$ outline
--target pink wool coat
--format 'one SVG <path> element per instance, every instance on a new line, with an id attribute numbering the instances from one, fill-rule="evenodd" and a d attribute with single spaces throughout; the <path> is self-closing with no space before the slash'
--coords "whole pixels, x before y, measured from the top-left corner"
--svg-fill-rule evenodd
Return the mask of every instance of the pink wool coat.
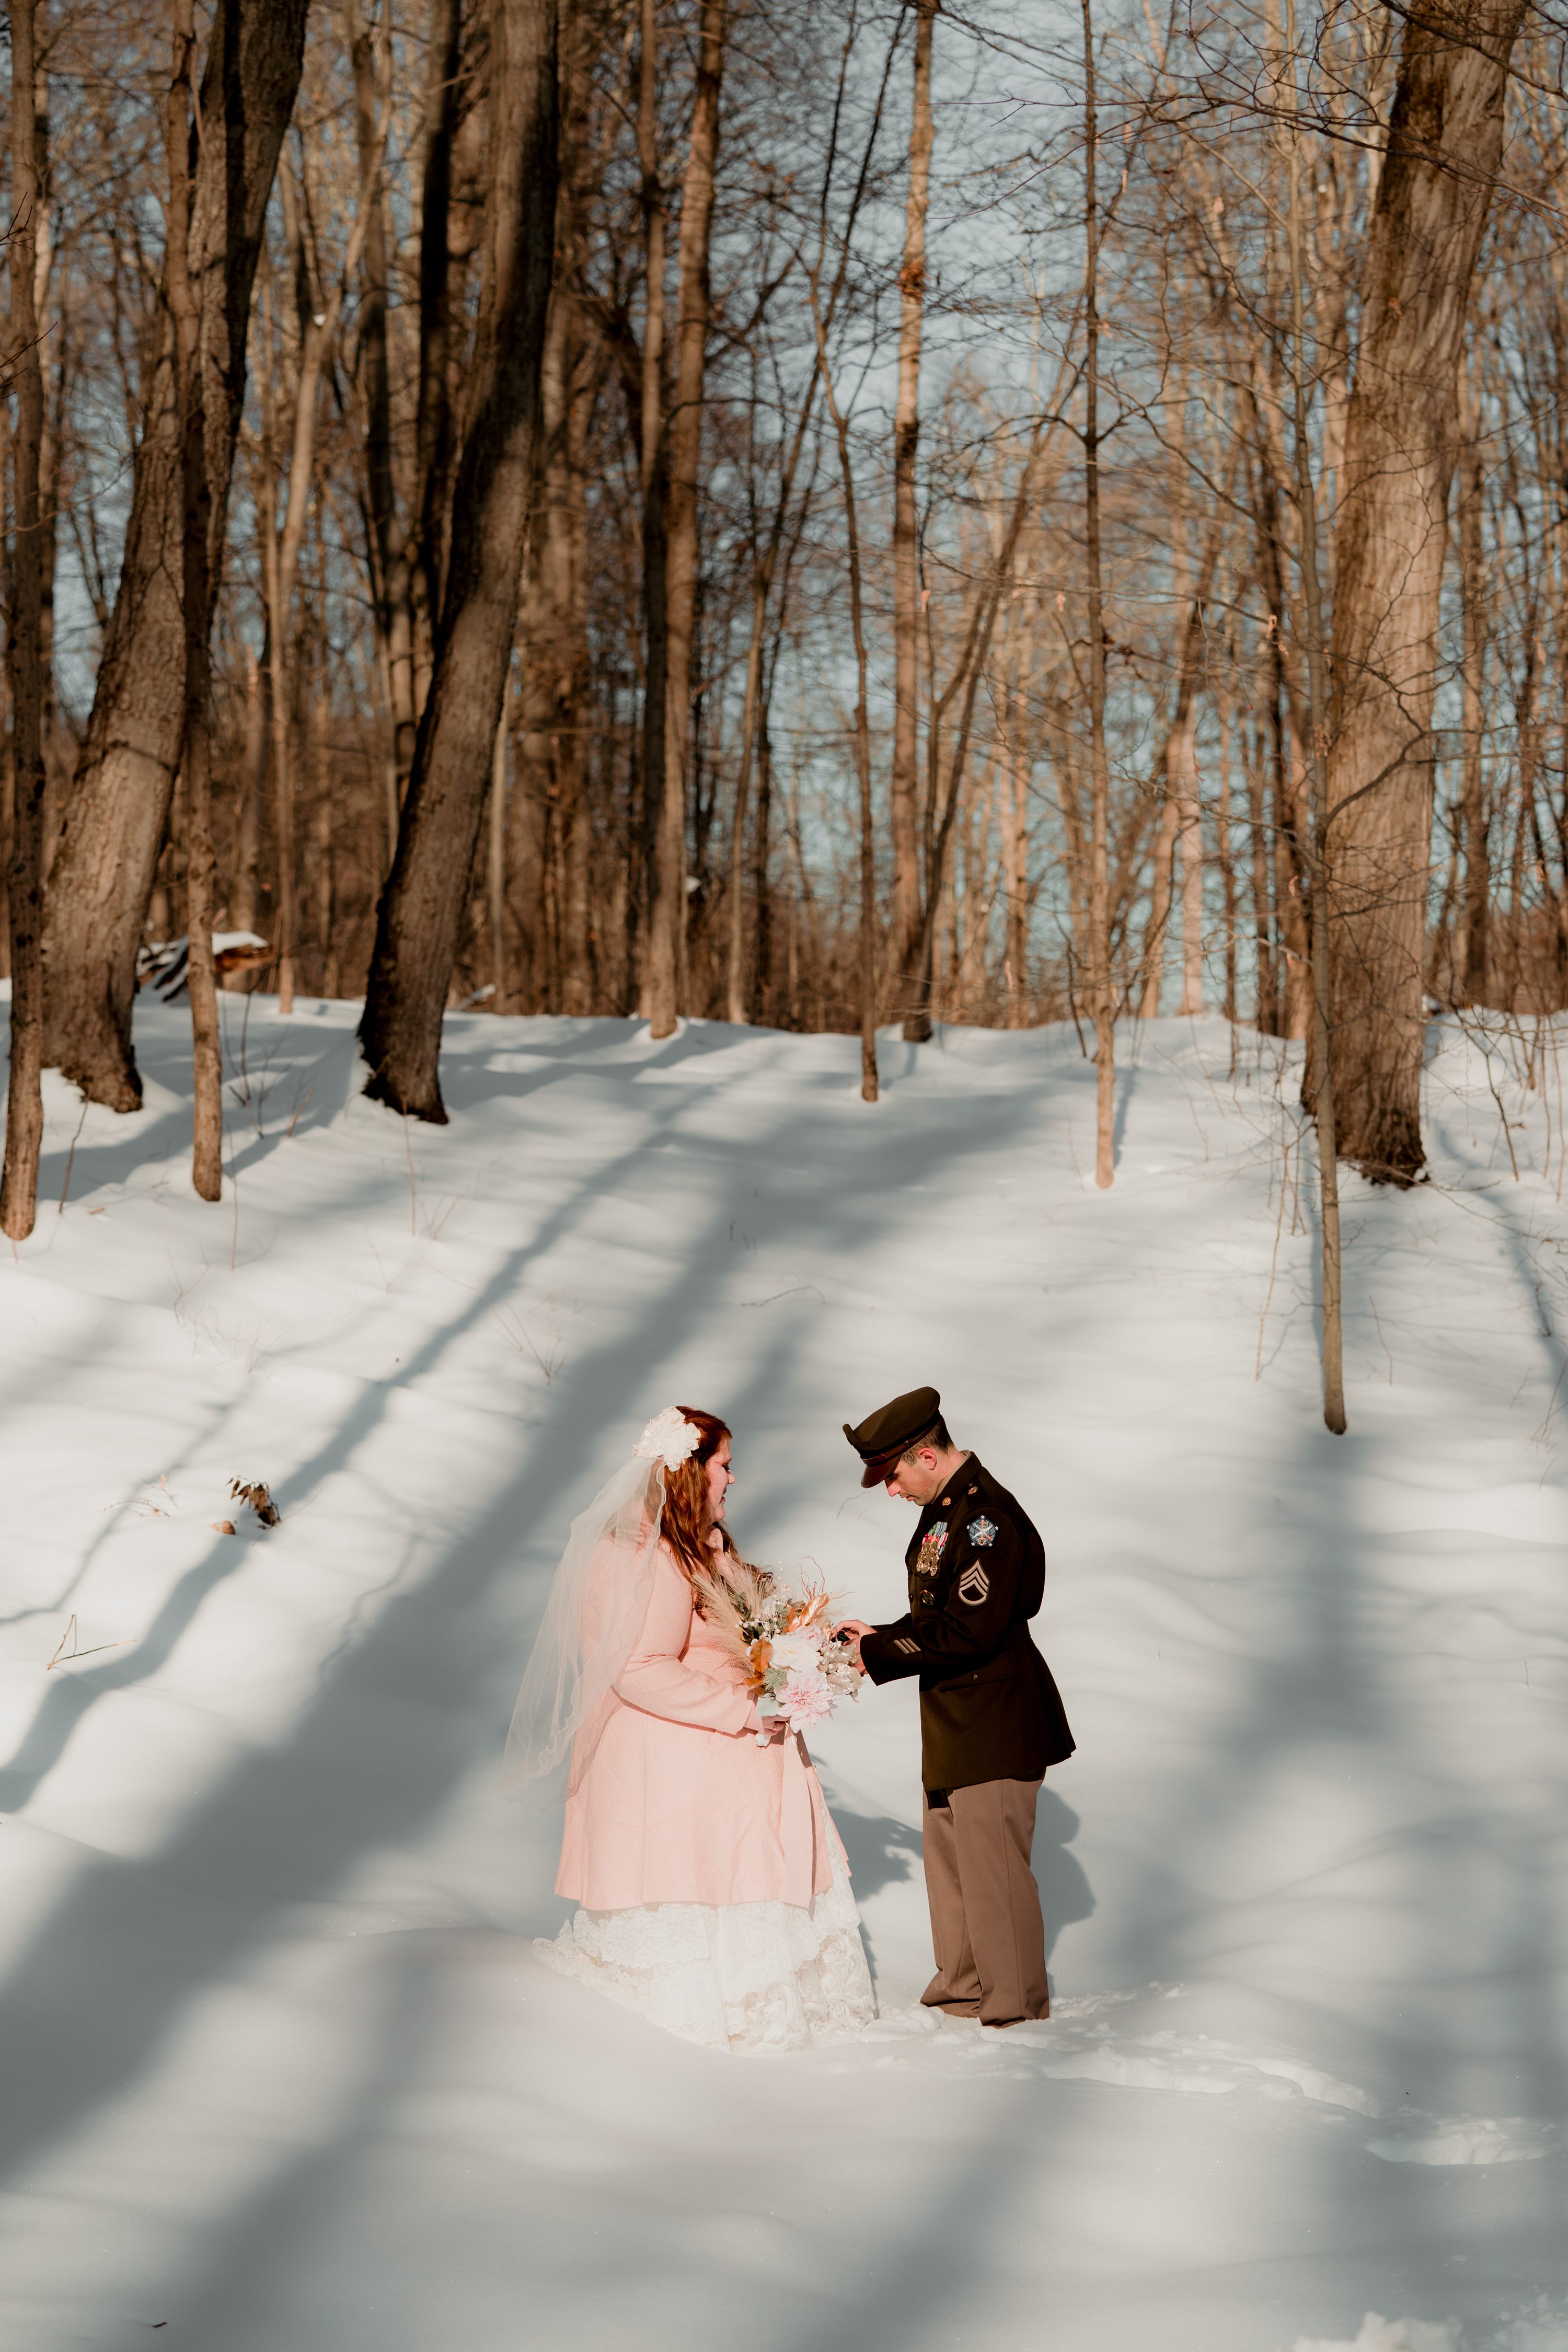
<path id="1" fill-rule="evenodd" d="M 653 1596 L 640 1642 L 617 1679 L 591 1761 L 568 1800 L 557 1893 L 595 1912 L 669 1903 L 722 1906 L 776 1900 L 803 1907 L 831 1886 L 834 1859 L 844 1855 L 803 1739 L 796 1737 L 763 1748 L 756 1744 L 757 1711 L 744 1686 L 743 1673 L 695 1609 L 689 1585 L 661 1545 Z"/>

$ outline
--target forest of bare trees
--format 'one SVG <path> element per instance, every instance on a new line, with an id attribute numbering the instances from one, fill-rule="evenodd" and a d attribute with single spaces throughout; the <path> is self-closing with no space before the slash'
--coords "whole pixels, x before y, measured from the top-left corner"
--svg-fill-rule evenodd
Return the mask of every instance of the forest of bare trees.
<path id="1" fill-rule="evenodd" d="M 131 1021 L 142 950 L 188 940 L 199 1192 L 217 1196 L 223 1108 L 216 990 L 363 997 L 368 1087 L 394 1108 L 439 1121 L 443 1011 L 645 1016 L 658 1037 L 686 1015 L 858 1034 L 870 1099 L 880 1024 L 1074 1023 L 1100 1064 L 1104 1183 L 1117 1041 L 1139 1019 L 1208 1012 L 1305 1045 L 1304 1094 L 1326 1147 L 1325 1277 L 1335 1156 L 1401 1185 L 1423 1172 L 1419 1073 L 1431 1006 L 1538 1016 L 1568 1004 L 1567 104 L 1558 23 L 1520 0 L 993 9 L 899 0 L 16 0 L 10 11 L 4 803 L 12 1066 L 1 1223 L 18 1238 L 33 1219 L 43 1067 L 121 1111 L 141 1100 Z"/>

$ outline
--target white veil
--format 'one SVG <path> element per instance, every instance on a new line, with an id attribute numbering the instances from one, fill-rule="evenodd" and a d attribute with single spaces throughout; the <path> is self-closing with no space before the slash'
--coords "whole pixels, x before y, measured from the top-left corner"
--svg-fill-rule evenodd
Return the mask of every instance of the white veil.
<path id="1" fill-rule="evenodd" d="M 560 1798 L 563 1779 L 574 1789 L 587 1768 L 610 1710 L 613 1687 L 643 1632 L 654 1587 L 667 1472 L 697 1450 L 699 1432 L 669 1407 L 645 1428 L 633 1456 L 614 1473 L 586 1509 L 574 1520 L 520 1688 L 506 1747 L 501 1786 L 507 1794 L 546 1806 Z"/>

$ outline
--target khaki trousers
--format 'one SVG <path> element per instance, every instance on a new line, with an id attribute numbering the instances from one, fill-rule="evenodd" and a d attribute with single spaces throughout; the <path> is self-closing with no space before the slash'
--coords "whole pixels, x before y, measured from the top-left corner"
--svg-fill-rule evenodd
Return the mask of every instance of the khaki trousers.
<path id="1" fill-rule="evenodd" d="M 923 1857 L 937 1973 L 921 1997 L 923 2004 L 999 2026 L 1050 2014 L 1042 1916 L 1030 1859 L 1040 1781 L 1000 1780 L 952 1790 L 927 1791 L 923 1832 Z"/>

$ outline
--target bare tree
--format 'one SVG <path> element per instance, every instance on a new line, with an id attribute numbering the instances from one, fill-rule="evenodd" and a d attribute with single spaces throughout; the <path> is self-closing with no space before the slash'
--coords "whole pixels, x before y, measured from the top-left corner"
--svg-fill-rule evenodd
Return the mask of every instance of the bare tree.
<path id="1" fill-rule="evenodd" d="M 136 950 L 169 806 L 185 717 L 185 636 L 182 600 L 184 484 L 171 312 L 163 328 L 142 402 L 147 424 L 136 453 L 131 514 L 114 608 L 97 673 L 93 705 L 51 874 L 43 944 L 47 990 L 47 1056 L 92 1099 L 128 1111 L 142 1100 L 130 1033 Z M 252 289 L 279 152 L 299 84 L 308 0 L 221 0 L 213 23 L 199 101 L 203 129 L 191 221 L 189 268 L 198 293 L 210 523 L 209 583 L 220 577 L 229 482 L 245 389 L 245 352 Z"/>
<path id="2" fill-rule="evenodd" d="M 933 21 L 938 0 L 914 0 L 916 18 L 912 108 L 903 257 L 900 277 L 900 319 L 897 404 L 894 425 L 893 569 L 895 674 L 890 806 L 893 860 L 893 971 L 905 995 L 918 981 L 921 927 L 918 751 L 920 594 L 916 480 L 920 423 L 920 381 L 926 274 L 926 222 L 933 137 L 931 88 Z M 905 1007 L 904 1036 L 912 1043 L 931 1036 L 930 1013 L 923 998 Z"/>
<path id="3" fill-rule="evenodd" d="M 7 881 L 11 970 L 10 1063 L 3 1178 L 0 1181 L 0 1225 L 14 1244 L 33 1232 L 43 1127 L 41 1073 L 44 1038 L 45 980 L 41 951 L 45 774 L 42 730 L 45 699 L 42 620 L 44 566 L 39 476 L 45 404 L 35 296 L 41 184 L 37 149 L 35 84 L 41 9 L 37 0 L 12 0 L 11 133 L 14 217 L 10 241 L 11 328 L 17 345 L 10 362 L 17 387 L 17 422 L 12 440 L 15 534 L 10 554 L 6 656 L 12 712 L 12 839 Z"/>
<path id="4" fill-rule="evenodd" d="M 1333 896 L 1331 922 L 1342 1154 L 1376 1177 L 1407 1185 L 1424 1167 L 1420 1117 L 1426 914 L 1432 820 L 1432 715 L 1448 498 L 1455 457 L 1458 376 L 1471 282 L 1499 166 L 1509 60 L 1525 11 L 1524 0 L 1443 0 L 1407 22 L 1365 261 L 1363 335 L 1346 425 L 1344 486 L 1336 541 L 1331 726 L 1327 789 Z"/>
<path id="5" fill-rule="evenodd" d="M 698 507 L 705 362 L 710 303 L 710 249 L 728 0 L 702 0 L 699 56 L 689 157 L 682 194 L 674 413 L 670 423 L 667 543 L 663 791 L 655 841 L 655 886 L 649 937 L 647 1001 L 651 1034 L 658 1039 L 674 1032 L 685 974 L 687 798 L 692 673 L 692 643 L 698 574 Z"/>
<path id="6" fill-rule="evenodd" d="M 452 517 L 450 551 L 429 695 L 422 716 L 394 867 L 382 898 L 361 1036 L 371 1074 L 366 1091 L 401 1112 L 445 1124 L 438 1066 L 441 1024 L 475 855 L 516 619 L 522 551 L 538 465 L 541 358 L 551 285 L 558 159 L 557 27 L 555 0 L 491 0 L 489 70 L 489 168 L 482 280 L 466 420 Z"/>
<path id="7" fill-rule="evenodd" d="M 201 316 L 190 270 L 190 235 L 200 126 L 192 121 L 195 50 L 192 0 L 174 0 L 173 58 L 167 104 L 168 193 L 164 281 L 173 321 L 175 405 L 179 421 L 183 502 L 184 726 L 179 751 L 185 814 L 187 971 L 193 1040 L 193 1185 L 201 1199 L 221 1198 L 222 1066 L 212 934 L 216 873 L 212 828 L 210 712 L 211 529 L 204 380 L 199 350 Z"/>
<path id="8" fill-rule="evenodd" d="M 1097 187 L 1098 136 L 1095 50 L 1091 0 L 1082 0 L 1085 78 L 1084 111 L 1085 331 L 1083 449 L 1085 464 L 1085 537 L 1091 777 L 1091 821 L 1089 957 L 1097 1063 L 1096 1184 L 1109 1188 L 1114 1178 L 1114 1074 L 1115 1008 L 1111 966 L 1109 853 L 1110 783 L 1106 733 L 1106 668 L 1102 573 L 1099 411 L 1099 280 L 1100 223 Z"/>

